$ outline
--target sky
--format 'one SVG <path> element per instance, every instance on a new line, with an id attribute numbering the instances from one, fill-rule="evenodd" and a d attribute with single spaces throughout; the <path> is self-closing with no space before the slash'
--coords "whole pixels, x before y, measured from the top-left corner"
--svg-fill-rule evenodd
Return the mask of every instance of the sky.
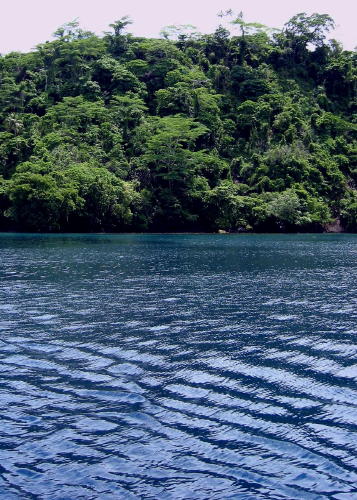
<path id="1" fill-rule="evenodd" d="M 135 21 L 128 30 L 136 35 L 156 37 L 164 26 L 175 24 L 191 24 L 197 26 L 198 30 L 204 33 L 212 32 L 219 23 L 217 12 L 231 8 L 235 12 L 243 11 L 245 21 L 262 23 L 271 27 L 280 28 L 294 15 L 299 12 L 329 14 L 336 22 L 337 28 L 329 37 L 341 41 L 345 49 L 352 50 L 357 44 L 356 30 L 357 0 L 210 0 L 45 0 L 2 0 L 0 23 L 0 54 L 5 54 L 11 51 L 29 51 L 38 44 L 52 39 L 52 33 L 61 25 L 78 17 L 81 28 L 100 34 L 108 29 L 108 25 L 123 16 L 128 15 Z"/>

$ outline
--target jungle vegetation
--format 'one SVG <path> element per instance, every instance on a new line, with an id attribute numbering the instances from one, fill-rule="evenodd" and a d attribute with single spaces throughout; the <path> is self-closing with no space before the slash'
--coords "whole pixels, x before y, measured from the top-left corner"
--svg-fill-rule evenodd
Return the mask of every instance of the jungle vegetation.
<path id="1" fill-rule="evenodd" d="M 54 40 L 40 45 L 27 54 L 14 52 L 0 56 L 0 230 L 40 231 L 323 231 L 335 220 L 347 231 L 357 231 L 356 96 L 356 52 L 344 50 L 339 42 L 326 39 L 335 22 L 328 15 L 299 13 L 287 22 L 282 30 L 272 30 L 260 24 L 245 22 L 242 13 L 237 16 L 229 11 L 219 14 L 238 29 L 233 34 L 220 24 L 213 34 L 200 34 L 191 26 L 168 26 L 155 40 L 128 34 L 130 19 L 125 17 L 113 23 L 102 37 L 81 29 L 76 20 L 56 30 Z"/>

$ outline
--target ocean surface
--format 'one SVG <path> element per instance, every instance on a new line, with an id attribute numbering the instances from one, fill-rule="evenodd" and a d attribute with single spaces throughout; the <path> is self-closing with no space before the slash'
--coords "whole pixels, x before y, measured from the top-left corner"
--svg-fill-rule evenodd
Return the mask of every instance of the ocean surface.
<path id="1" fill-rule="evenodd" d="M 357 499 L 357 235 L 40 235 L 0 234 L 0 498 L 64 500 L 85 499 L 270 499 Z"/>

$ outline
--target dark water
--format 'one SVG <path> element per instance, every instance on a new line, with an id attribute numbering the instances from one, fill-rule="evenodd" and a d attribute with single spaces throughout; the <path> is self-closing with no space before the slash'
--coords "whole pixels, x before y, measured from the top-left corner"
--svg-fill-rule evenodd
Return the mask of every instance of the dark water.
<path id="1" fill-rule="evenodd" d="M 52 236 L 0 234 L 0 497 L 6 499 L 265 499 L 357 499 L 357 318 L 357 235 L 165 235 L 86 235 Z"/>

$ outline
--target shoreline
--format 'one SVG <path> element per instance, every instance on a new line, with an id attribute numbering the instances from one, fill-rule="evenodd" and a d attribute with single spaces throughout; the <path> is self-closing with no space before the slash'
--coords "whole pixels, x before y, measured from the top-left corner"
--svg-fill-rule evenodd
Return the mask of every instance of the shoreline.
<path id="1" fill-rule="evenodd" d="M 329 231 L 317 232 L 247 232 L 189 232 L 182 231 L 174 232 L 41 232 L 19 231 L 12 230 L 8 231 L 0 231 L 0 235 L 14 234 L 15 235 L 51 235 L 49 236 L 58 235 L 86 235 L 107 236 L 114 235 L 112 236 L 127 235 L 159 235 L 163 236 L 168 235 L 203 235 L 230 236 L 267 235 L 276 235 L 274 236 L 283 235 L 357 235 L 357 232 L 340 231 L 338 232 Z"/>

